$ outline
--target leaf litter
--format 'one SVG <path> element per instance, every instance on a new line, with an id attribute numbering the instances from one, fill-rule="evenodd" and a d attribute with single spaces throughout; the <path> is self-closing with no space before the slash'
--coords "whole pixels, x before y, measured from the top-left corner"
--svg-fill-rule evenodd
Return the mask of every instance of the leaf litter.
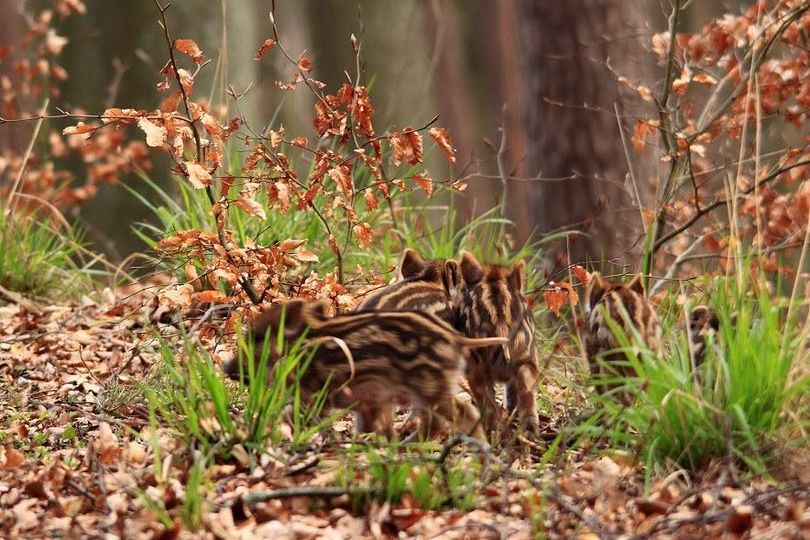
<path id="1" fill-rule="evenodd" d="M 353 448 L 351 418 L 340 419 L 303 449 L 292 452 L 284 448 L 252 458 L 242 446 L 235 446 L 228 461 L 215 461 L 206 468 L 201 485 L 190 481 L 197 456 L 169 429 L 155 426 L 137 385 L 148 384 L 159 362 L 159 344 L 150 325 L 154 303 L 148 288 L 131 286 L 68 306 L 50 306 L 35 314 L 15 305 L 0 306 L 0 523 L 8 538 L 55 537 L 162 538 L 354 538 L 414 537 L 425 538 L 610 538 L 759 537 L 800 538 L 810 534 L 810 488 L 807 467 L 795 469 L 795 481 L 778 483 L 755 477 L 744 485 L 728 475 L 726 465 L 715 462 L 700 477 L 675 469 L 654 476 L 645 490 L 645 472 L 632 454 L 604 449 L 569 449 L 544 466 L 540 458 L 547 448 L 545 441 L 532 442 L 535 451 L 514 453 L 497 448 L 481 451 L 471 446 L 439 447 L 467 463 L 488 463 L 472 501 L 425 508 L 411 492 L 393 498 L 367 497 L 360 502 L 339 478 L 347 474 L 346 449 Z M 571 414 L 561 403 L 570 390 L 550 384 L 547 395 L 554 396 L 553 413 L 544 419 L 552 436 Z M 226 349 L 217 347 L 216 321 L 196 321 L 196 329 L 219 361 Z M 194 489 L 202 504 L 196 532 L 183 523 L 183 515 Z M 361 470 L 369 458 L 362 453 L 357 455 L 356 487 L 368 482 Z"/>

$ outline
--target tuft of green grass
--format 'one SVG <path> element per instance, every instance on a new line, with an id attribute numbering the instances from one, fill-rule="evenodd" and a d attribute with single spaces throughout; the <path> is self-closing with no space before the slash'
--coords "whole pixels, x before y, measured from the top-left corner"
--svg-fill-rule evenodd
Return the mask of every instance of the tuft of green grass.
<path id="1" fill-rule="evenodd" d="M 773 451 L 779 444 L 778 437 L 791 421 L 808 426 L 809 411 L 789 411 L 790 403 L 810 389 L 810 376 L 793 376 L 795 366 L 806 359 L 806 351 L 799 348 L 801 329 L 796 321 L 784 319 L 784 310 L 765 290 L 747 291 L 733 278 L 718 280 L 710 296 L 710 306 L 719 314 L 720 330 L 715 338 L 710 338 L 704 363 L 694 371 L 685 328 L 686 309 L 664 320 L 664 335 L 669 336 L 667 350 L 660 357 L 642 346 L 637 335 L 625 336 L 616 325 L 613 329 L 636 375 L 629 377 L 612 377 L 600 382 L 617 384 L 614 392 L 593 396 L 598 416 L 579 430 L 606 438 L 615 446 L 635 447 L 648 464 L 648 475 L 656 464 L 672 462 L 691 470 L 699 469 L 712 459 L 733 457 L 743 462 L 754 472 L 765 473 Z M 631 395 L 631 405 L 625 406 L 615 397 L 620 393 Z"/>
<path id="2" fill-rule="evenodd" d="M 60 231 L 47 221 L 38 219 L 34 214 L 24 216 L 14 213 L 6 213 L 2 211 L 0 217 L 0 286 L 26 296 L 52 299 L 80 294 L 90 289 L 92 271 L 76 262 L 82 250 L 82 236 L 71 229 L 65 228 Z"/>
<path id="3" fill-rule="evenodd" d="M 182 358 L 165 342 L 160 345 L 161 363 L 158 373 L 140 387 L 149 404 L 151 415 L 180 435 L 190 449 L 217 450 L 216 454 L 229 455 L 231 447 L 238 444 L 258 453 L 268 446 L 288 445 L 292 451 L 309 443 L 315 435 L 328 428 L 344 411 L 327 416 L 322 415 L 327 399 L 326 387 L 317 393 L 310 402 L 304 402 L 298 382 L 308 367 L 314 351 L 301 340 L 294 342 L 276 364 L 270 364 L 270 348 L 284 345 L 266 342 L 260 345 L 259 362 L 246 362 L 247 372 L 242 374 L 248 384 L 242 385 L 228 380 L 206 351 L 197 346 L 189 339 L 185 339 L 180 353 Z M 256 345 L 251 342 L 240 342 L 241 352 L 253 358 Z"/>

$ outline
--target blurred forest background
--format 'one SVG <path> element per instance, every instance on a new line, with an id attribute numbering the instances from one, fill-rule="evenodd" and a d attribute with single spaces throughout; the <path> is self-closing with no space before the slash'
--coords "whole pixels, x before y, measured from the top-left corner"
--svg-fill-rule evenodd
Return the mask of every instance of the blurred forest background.
<path id="1" fill-rule="evenodd" d="M 470 187 L 459 203 L 462 218 L 491 208 L 503 194 L 502 179 L 507 179 L 507 214 L 516 222 L 518 239 L 559 229 L 580 229 L 589 235 L 575 238 L 569 247 L 572 258 L 624 258 L 640 250 L 638 230 L 632 228 L 638 211 L 625 198 L 628 167 L 619 128 L 632 129 L 639 96 L 618 84 L 616 72 L 656 83 L 663 76 L 649 51 L 651 35 L 666 28 L 669 3 L 652 0 L 570 0 L 563 2 L 532 0 L 280 0 L 276 6 L 276 19 L 283 39 L 294 56 L 305 49 L 315 66 L 314 76 L 335 90 L 356 68 L 349 36 L 361 38 L 364 68 L 377 109 L 377 126 L 422 125 L 439 113 L 460 153 L 454 172 L 439 158 L 427 164 L 438 175 L 468 177 Z M 59 58 L 70 75 L 58 104 L 68 110 L 99 111 L 118 103 L 150 110 L 158 105 L 155 76 L 166 53 L 155 4 L 141 0 L 86 0 L 87 15 L 70 19 L 57 30 L 70 41 Z M 174 4 L 171 15 L 177 36 L 193 38 L 227 76 L 219 79 L 213 65 L 202 72 L 196 86 L 210 92 L 212 104 L 231 104 L 225 85 L 213 81 L 227 80 L 237 93 L 248 92 L 239 105 L 255 128 L 281 122 L 293 132 L 311 135 L 312 94 L 304 92 L 280 92 L 273 83 L 289 77 L 289 67 L 280 55 L 270 55 L 259 62 L 253 60 L 258 45 L 270 35 L 269 2 L 238 0 L 185 0 Z M 116 261 L 144 247 L 131 231 L 131 224 L 148 219 L 147 210 L 119 186 L 111 185 L 71 214 L 85 228 L 88 238 Z M 743 2 L 693 1 L 680 30 L 690 32 L 721 13 L 741 11 Z M 24 28 L 17 0 L 0 1 L 0 42 L 15 42 Z M 28 141 L 32 124 L 0 127 L 0 145 L 21 149 Z M 642 181 L 642 200 L 650 201 L 655 163 L 634 172 Z M 151 176 L 164 186 L 170 186 L 168 162 L 157 162 Z M 136 176 L 120 180 L 140 191 L 148 191 Z"/>

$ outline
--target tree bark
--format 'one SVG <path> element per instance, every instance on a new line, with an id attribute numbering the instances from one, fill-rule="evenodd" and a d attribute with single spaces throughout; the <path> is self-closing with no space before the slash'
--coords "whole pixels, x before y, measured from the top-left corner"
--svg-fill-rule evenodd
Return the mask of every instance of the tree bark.
<path id="1" fill-rule="evenodd" d="M 576 229 L 587 233 L 587 237 L 573 236 L 568 244 L 558 243 L 550 254 L 557 264 L 570 261 L 621 257 L 639 230 L 639 213 L 624 189 L 627 164 L 613 105 L 621 102 L 621 93 L 615 76 L 607 67 L 607 58 L 615 68 L 639 42 L 631 36 L 636 30 L 624 25 L 623 0 L 570 0 L 563 2 L 520 0 L 518 5 L 522 48 L 524 91 L 523 117 L 527 136 L 527 163 L 530 174 L 550 178 L 573 177 L 565 180 L 533 180 L 529 203 L 531 216 L 541 235 L 563 229 Z"/>
<path id="2" fill-rule="evenodd" d="M 15 2 L 1 2 L 0 7 L 0 47 L 9 46 L 18 46 L 22 22 L 17 12 Z M 24 123 L 12 123 L 0 126 L 0 155 L 7 152 L 16 153 L 21 153 L 24 149 L 32 129 Z M 11 58 L 0 62 L 0 77 L 4 76 L 10 78 L 15 76 L 11 68 Z M 0 116 L 7 116 L 6 103 L 0 103 Z"/>

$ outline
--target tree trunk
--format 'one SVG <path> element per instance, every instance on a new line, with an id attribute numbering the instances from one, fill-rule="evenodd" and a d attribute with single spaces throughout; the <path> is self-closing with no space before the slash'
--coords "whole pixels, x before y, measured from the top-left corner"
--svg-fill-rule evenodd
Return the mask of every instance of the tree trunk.
<path id="1" fill-rule="evenodd" d="M 607 69 L 606 58 L 614 68 L 638 44 L 636 38 L 626 38 L 636 30 L 623 24 L 622 0 L 570 0 L 563 2 L 520 0 L 518 5 L 522 47 L 524 86 L 523 116 L 527 135 L 527 163 L 530 174 L 544 177 L 533 182 L 529 202 L 531 214 L 540 234 L 566 229 L 578 229 L 589 236 L 573 236 L 568 245 L 559 242 L 549 254 L 560 265 L 572 261 L 619 258 L 636 238 L 639 227 L 628 229 L 627 224 L 639 224 L 639 213 L 624 189 L 627 164 L 613 105 L 620 102 L 620 93 L 616 77 Z M 548 179 L 570 177 L 564 181 Z"/>
<path id="2" fill-rule="evenodd" d="M 15 2 L 1 2 L 0 7 L 0 47 L 9 46 L 18 46 L 22 22 L 17 12 Z M 6 152 L 21 153 L 25 147 L 27 140 L 30 136 L 31 128 L 24 123 L 12 123 L 0 126 L 0 156 Z M 11 65 L 11 58 L 0 61 L 0 77 L 15 77 Z M 9 112 L 13 110 L 13 106 L 6 107 L 6 103 L 0 99 L 0 116 L 9 116 Z M 4 97 L 1 91 L 0 97 Z"/>

